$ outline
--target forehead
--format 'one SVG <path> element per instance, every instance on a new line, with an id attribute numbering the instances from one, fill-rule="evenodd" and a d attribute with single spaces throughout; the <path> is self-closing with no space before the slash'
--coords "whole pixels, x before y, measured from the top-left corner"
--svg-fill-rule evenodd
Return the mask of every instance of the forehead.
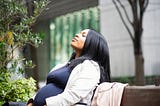
<path id="1" fill-rule="evenodd" d="M 84 29 L 86 30 L 82 30 L 81 33 L 85 33 L 87 35 L 89 31 L 89 29 Z"/>

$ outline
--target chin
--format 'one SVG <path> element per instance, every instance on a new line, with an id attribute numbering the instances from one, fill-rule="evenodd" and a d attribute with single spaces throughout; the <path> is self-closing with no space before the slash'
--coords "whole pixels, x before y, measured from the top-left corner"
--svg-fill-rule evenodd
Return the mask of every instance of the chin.
<path id="1" fill-rule="evenodd" d="M 70 45 L 73 49 L 75 48 L 74 43 L 75 42 L 71 42 Z"/>

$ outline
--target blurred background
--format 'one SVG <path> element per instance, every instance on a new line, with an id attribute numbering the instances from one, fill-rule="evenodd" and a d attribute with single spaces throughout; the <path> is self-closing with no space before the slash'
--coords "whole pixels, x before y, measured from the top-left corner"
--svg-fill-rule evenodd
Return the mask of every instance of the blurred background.
<path id="1" fill-rule="evenodd" d="M 121 12 L 121 13 L 121 17 L 113 0 L 51 0 L 47 6 L 40 15 L 33 28 L 37 32 L 45 32 L 45 36 L 44 43 L 37 48 L 36 49 L 30 46 L 26 46 L 24 52 L 25 57 L 32 59 L 36 66 L 32 71 L 26 71 L 26 76 L 30 76 L 34 77 L 37 81 L 40 87 L 44 85 L 48 72 L 56 65 L 60 63 L 66 62 L 69 58 L 73 50 L 70 46 L 70 42 L 73 36 L 77 33 L 86 28 L 94 29 L 104 35 L 108 42 L 110 53 L 110 57 L 111 73 L 112 81 L 126 82 L 132 85 L 136 84 L 135 83 L 135 76 L 139 74 L 136 70 L 137 62 L 135 54 L 139 53 L 143 56 L 142 61 L 142 66 L 140 65 L 142 72 L 139 77 L 142 81 L 144 78 L 144 85 L 150 85 L 155 84 L 155 80 L 160 78 L 160 60 L 159 56 L 160 52 L 160 23 L 159 19 L 160 15 L 160 0 L 149 0 L 146 8 L 143 15 L 142 26 L 143 28 L 142 35 L 140 38 L 140 52 L 136 52 L 134 48 L 135 48 L 131 35 L 135 38 L 135 30 L 130 23 L 134 21 L 135 17 L 131 7 L 127 0 L 121 0 L 121 5 L 116 1 Z M 128 28 L 127 30 L 122 19 L 122 16 Z M 27 0 L 29 4 L 32 0 Z M 126 17 L 126 13 L 127 13 L 128 18 Z M 126 12 L 122 12 L 126 9 Z M 130 20 L 129 22 L 128 17 Z M 143 86 L 143 80 L 142 83 Z"/>

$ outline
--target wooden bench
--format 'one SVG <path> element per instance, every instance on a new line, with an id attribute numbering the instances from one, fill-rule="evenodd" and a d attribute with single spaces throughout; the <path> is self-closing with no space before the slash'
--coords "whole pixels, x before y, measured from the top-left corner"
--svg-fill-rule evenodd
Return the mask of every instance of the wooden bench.
<path id="1" fill-rule="evenodd" d="M 122 98 L 121 105 L 122 106 L 160 106 L 160 86 L 128 86 L 126 87 L 125 87 Z"/>
<path id="2" fill-rule="evenodd" d="M 123 93 L 121 104 L 121 106 L 160 106 L 160 86 L 126 86 Z M 25 106 L 25 103 L 17 102 L 12 102 L 8 103 L 10 104 L 9 106 Z M 9 105 L 5 105 L 7 106 Z"/>

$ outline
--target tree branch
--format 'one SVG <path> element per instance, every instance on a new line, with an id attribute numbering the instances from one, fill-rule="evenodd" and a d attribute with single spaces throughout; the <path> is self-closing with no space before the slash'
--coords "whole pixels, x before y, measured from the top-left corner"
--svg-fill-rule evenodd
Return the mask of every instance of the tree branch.
<path id="1" fill-rule="evenodd" d="M 130 4 L 133 16 L 133 26 L 132 26 L 134 30 L 134 32 L 136 32 L 138 28 L 137 25 L 138 27 L 138 21 L 139 23 L 138 18 L 138 11 L 137 4 L 137 0 L 128 0 L 129 4 Z M 136 35 L 135 34 L 135 36 L 136 36 Z"/>
<path id="2" fill-rule="evenodd" d="M 126 9 L 123 4 L 122 4 L 120 0 L 117 0 L 120 5 L 122 8 L 128 21 L 133 27 L 133 24 L 129 18 L 128 14 L 127 13 Z"/>
<path id="3" fill-rule="evenodd" d="M 143 17 L 143 15 L 148 5 L 149 1 L 150 0 L 144 0 L 140 1 L 142 0 L 139 1 L 140 13 L 140 19 L 144 18 Z"/>
<path id="4" fill-rule="evenodd" d="M 141 10 L 142 12 L 143 10 L 143 14 L 144 13 L 148 5 L 149 1 L 150 0 L 140 0 L 139 2 Z"/>
<path id="5" fill-rule="evenodd" d="M 133 42 L 134 40 L 133 36 L 125 21 L 124 20 L 124 19 L 120 10 L 117 4 L 114 0 L 111 1 L 114 3 L 114 4 L 116 8 L 116 9 L 118 12 L 123 23 L 129 34 L 132 40 Z"/>

